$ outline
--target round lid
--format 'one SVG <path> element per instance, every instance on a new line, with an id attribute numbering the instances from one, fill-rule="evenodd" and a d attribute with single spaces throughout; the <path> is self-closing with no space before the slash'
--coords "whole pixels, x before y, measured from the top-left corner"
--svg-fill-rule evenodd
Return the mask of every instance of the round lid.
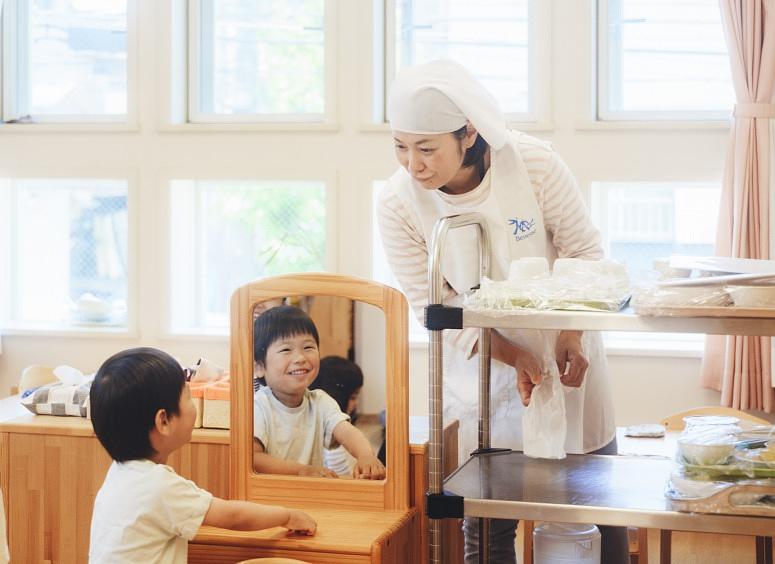
<path id="1" fill-rule="evenodd" d="M 564 539 L 576 541 L 590 540 L 600 536 L 600 533 L 596 525 L 592 524 L 558 523 L 550 522 L 546 522 L 535 527 L 534 534 L 549 538 Z"/>

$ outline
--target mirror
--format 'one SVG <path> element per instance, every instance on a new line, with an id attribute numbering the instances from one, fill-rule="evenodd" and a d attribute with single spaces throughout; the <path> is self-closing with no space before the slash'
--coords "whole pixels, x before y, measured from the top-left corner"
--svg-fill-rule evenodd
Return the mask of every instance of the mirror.
<path id="1" fill-rule="evenodd" d="M 253 308 L 254 329 L 253 422 L 253 471 L 263 473 L 335 478 L 383 479 L 385 470 L 386 437 L 385 432 L 385 324 L 383 311 L 372 305 L 342 297 L 322 295 L 295 295 L 259 302 Z"/>
<path id="2" fill-rule="evenodd" d="M 231 467 L 230 494 L 232 498 L 269 503 L 308 505 L 312 499 L 316 506 L 335 508 L 404 509 L 408 507 L 408 376 L 407 302 L 398 290 L 371 281 L 334 274 L 310 273 L 263 279 L 236 289 L 231 300 Z M 356 362 L 363 372 L 363 383 L 358 400 L 356 426 L 368 438 L 373 451 L 382 438 L 378 415 L 384 409 L 385 479 L 324 479 L 289 473 L 254 472 L 254 377 L 262 375 L 262 368 L 254 359 L 254 323 L 275 305 L 291 303 L 308 312 L 315 324 L 320 340 L 318 354 L 323 357 L 334 355 Z"/>

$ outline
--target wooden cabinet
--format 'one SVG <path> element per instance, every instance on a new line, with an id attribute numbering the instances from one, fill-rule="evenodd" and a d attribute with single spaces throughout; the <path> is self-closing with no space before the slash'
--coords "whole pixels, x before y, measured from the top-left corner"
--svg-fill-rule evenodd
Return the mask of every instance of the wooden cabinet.
<path id="1" fill-rule="evenodd" d="M 83 563 L 88 560 L 89 534 L 93 504 L 111 460 L 94 435 L 89 421 L 71 417 L 36 416 L 29 414 L 0 424 L 0 473 L 8 524 L 9 547 L 13 562 Z M 192 442 L 173 454 L 168 462 L 179 474 L 194 481 L 217 496 L 228 498 L 229 457 L 228 431 L 199 429 L 193 432 Z"/>

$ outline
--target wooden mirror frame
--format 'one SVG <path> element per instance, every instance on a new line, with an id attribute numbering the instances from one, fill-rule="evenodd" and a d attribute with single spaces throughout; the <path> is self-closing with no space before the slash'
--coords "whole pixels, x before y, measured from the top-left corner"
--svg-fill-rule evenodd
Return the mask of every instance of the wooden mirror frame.
<path id="1" fill-rule="evenodd" d="M 329 273 L 306 273 L 267 278 L 244 285 L 233 293 L 230 304 L 231 329 L 230 346 L 231 400 L 230 498 L 299 507 L 321 507 L 376 510 L 383 509 L 405 509 L 409 508 L 408 379 L 408 347 L 407 302 L 402 293 L 395 289 L 369 280 Z M 315 478 L 255 473 L 252 469 L 253 449 L 253 311 L 256 304 L 271 299 L 293 295 L 335 296 L 348 298 L 377 307 L 383 312 L 385 325 L 386 463 L 387 474 L 384 481 Z"/>

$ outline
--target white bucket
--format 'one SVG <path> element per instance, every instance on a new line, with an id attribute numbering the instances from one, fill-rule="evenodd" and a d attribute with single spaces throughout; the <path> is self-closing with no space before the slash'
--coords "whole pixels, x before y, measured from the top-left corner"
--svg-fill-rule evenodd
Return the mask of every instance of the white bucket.
<path id="1" fill-rule="evenodd" d="M 534 564 L 600 564 L 601 536 L 597 526 L 590 524 L 542 523 L 533 530 L 533 554 Z"/>

